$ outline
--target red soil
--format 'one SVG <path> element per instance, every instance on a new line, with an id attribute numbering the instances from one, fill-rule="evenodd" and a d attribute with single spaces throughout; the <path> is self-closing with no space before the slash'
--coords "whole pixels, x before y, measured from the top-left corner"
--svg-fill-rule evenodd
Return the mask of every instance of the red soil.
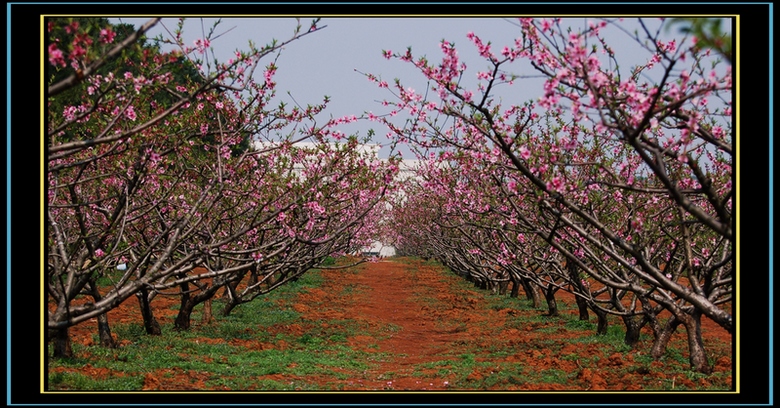
<path id="1" fill-rule="evenodd" d="M 519 313 L 542 314 L 546 310 L 509 309 L 497 310 L 481 307 L 488 293 L 478 289 L 453 292 L 452 281 L 462 279 L 452 274 L 443 274 L 435 267 L 419 263 L 416 276 L 409 274 L 409 264 L 390 259 L 360 266 L 360 274 L 346 270 L 324 270 L 325 286 L 306 291 L 288 304 L 303 316 L 302 323 L 275 328 L 288 333 L 304 333 L 310 327 L 326 327 L 339 319 L 351 319 L 366 327 L 365 332 L 347 339 L 350 347 L 371 353 L 390 353 L 395 357 L 379 359 L 377 367 L 348 379 L 306 377 L 305 382 L 322 384 L 323 390 L 340 388 L 346 390 L 435 390 L 458 389 L 456 374 L 442 375 L 439 367 L 420 372 L 420 364 L 452 359 L 453 351 L 474 343 L 482 349 L 501 347 L 505 350 L 522 350 L 503 359 L 537 371 L 552 368 L 577 373 L 576 383 L 564 385 L 549 383 L 534 384 L 506 382 L 490 388 L 505 390 L 640 390 L 661 389 L 661 382 L 684 385 L 691 389 L 710 386 L 707 378 L 692 380 L 682 375 L 666 374 L 672 365 L 679 370 L 679 364 L 669 359 L 652 363 L 648 370 L 614 370 L 635 364 L 634 357 L 649 352 L 650 344 L 647 339 L 632 352 L 606 356 L 600 344 L 567 343 L 566 337 L 583 335 L 561 327 L 560 319 L 541 320 L 524 328 L 504 328 L 507 317 Z M 190 373 L 166 370 L 145 376 L 144 390 L 206 389 L 205 380 Z M 716 360 L 715 373 L 732 372 L 731 335 L 709 320 L 703 319 L 705 346 L 718 338 L 720 346 L 707 350 Z M 112 324 L 142 321 L 134 298 L 108 314 Z M 162 297 L 153 301 L 157 319 L 163 324 L 174 320 L 176 311 L 170 309 L 171 303 L 179 301 L 174 297 Z M 82 324 L 71 329 L 73 341 L 90 345 L 95 333 L 95 324 Z M 232 340 L 231 344 L 240 343 L 249 349 L 284 348 L 284 344 L 266 344 L 251 340 Z M 562 342 L 562 350 L 554 352 L 541 345 L 529 349 L 528 345 L 552 337 Z M 601 356 L 598 366 L 581 366 L 580 361 L 564 357 L 572 355 Z M 685 357 L 685 329 L 676 332 L 673 343 Z M 467 376 L 471 385 L 490 374 L 489 370 L 476 370 Z M 556 299 L 569 305 L 575 303 L 570 295 L 559 291 Z M 712 385 L 729 389 L 732 380 L 730 375 Z M 278 374 L 265 377 L 285 383 L 297 379 Z M 424 304 L 416 297 L 426 293 L 439 301 Z M 81 371 L 92 376 L 105 375 L 89 365 Z M 355 289 L 346 297 L 343 290 L 348 285 Z M 476 361 L 484 361 L 486 357 L 476 354 Z M 576 314 L 576 310 L 567 309 L 563 313 Z M 611 320 L 611 324 L 620 325 L 619 320 Z M 118 339 L 121 347 L 127 340 Z M 217 341 L 202 337 L 201 341 Z M 535 329 L 548 328 L 541 333 Z M 202 323 L 193 321 L 194 327 Z"/>

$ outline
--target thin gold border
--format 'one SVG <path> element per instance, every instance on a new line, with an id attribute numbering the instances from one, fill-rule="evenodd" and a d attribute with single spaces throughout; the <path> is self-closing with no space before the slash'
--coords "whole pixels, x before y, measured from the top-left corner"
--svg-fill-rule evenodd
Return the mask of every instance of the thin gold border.
<path id="1" fill-rule="evenodd" d="M 740 60 L 739 44 L 740 38 L 740 15 L 736 15 L 735 18 L 736 33 L 732 33 L 732 41 L 736 41 L 736 46 L 732 44 L 732 51 L 736 50 L 735 70 L 732 70 L 732 74 L 735 78 L 734 88 L 736 92 L 732 91 L 734 102 L 733 110 L 734 118 L 734 127 L 736 150 L 736 154 L 733 160 L 735 164 L 734 175 L 735 179 L 736 201 L 735 205 L 736 211 L 735 223 L 736 233 L 735 245 L 736 257 L 735 277 L 736 283 L 734 287 L 736 312 L 733 317 L 736 319 L 736 329 L 735 344 L 732 346 L 735 351 L 735 355 L 732 362 L 732 367 L 736 367 L 735 392 L 740 393 L 741 376 L 740 375 L 740 365 L 736 363 L 740 361 L 740 330 L 741 320 L 739 316 L 741 309 L 740 305 L 741 297 L 739 291 L 741 287 L 740 280 L 740 215 L 741 208 L 740 201 L 740 170 L 739 172 L 740 161 L 739 156 L 741 151 L 740 146 L 740 123 L 739 114 L 741 88 L 739 84 Z"/>
<path id="2" fill-rule="evenodd" d="M 47 192 L 46 185 L 47 165 L 45 153 L 46 115 L 46 90 L 45 85 L 46 59 L 44 55 L 46 34 L 45 29 L 45 15 L 40 15 L 40 40 L 41 60 L 39 65 L 40 73 L 40 133 L 40 196 L 40 241 L 41 245 L 40 258 L 40 271 L 41 275 L 40 294 L 41 309 L 40 336 L 40 390 L 41 394 L 45 393 L 47 370 L 48 350 L 45 336 L 47 325 L 47 315 L 48 307 L 46 299 L 45 282 L 46 277 L 45 266 L 45 261 L 47 252 L 46 247 L 45 213 Z"/>
<path id="3" fill-rule="evenodd" d="M 519 17 L 515 14 L 368 14 L 359 15 L 337 14 L 228 14 L 214 15 L 192 14 L 163 14 L 159 15 L 139 14 L 111 14 L 109 18 L 194 17 L 238 18 L 256 18 L 260 17 L 273 18 L 299 17 L 348 18 L 392 18 L 396 17 L 411 18 L 504 18 Z M 40 394 L 106 394 L 110 395 L 120 393 L 137 394 L 191 394 L 191 392 L 169 391 L 133 391 L 119 392 L 97 391 L 93 392 L 49 391 L 45 390 L 47 349 L 45 338 L 46 325 L 45 278 L 45 251 L 42 249 L 40 258 L 41 278 L 40 292 L 42 305 L 41 315 L 40 356 Z M 384 391 L 342 391 L 328 392 L 335 394 L 540 394 L 592 394 L 596 395 L 613 394 L 671 394 L 676 393 L 671 391 L 501 391 Z M 734 111 L 736 155 L 733 159 L 735 163 L 736 195 L 736 289 L 740 288 L 740 197 L 739 166 L 740 144 L 739 117 L 740 95 L 739 76 L 735 74 Z M 41 52 L 40 76 L 41 92 L 40 130 L 41 150 L 40 204 L 41 248 L 45 249 L 45 200 L 46 194 L 45 143 L 45 67 L 46 59 Z M 735 290 L 736 318 L 735 354 L 732 363 L 736 375 L 734 391 L 686 391 L 686 394 L 739 394 L 741 385 L 740 366 L 740 331 L 741 320 L 739 316 L 741 309 L 739 292 Z M 523 14 L 524 17 L 559 17 L 563 18 L 584 17 L 670 17 L 679 15 L 615 14 Z M 317 391 L 198 391 L 202 394 L 323 394 Z M 59 17 L 70 16 L 106 18 L 106 14 L 40 14 L 40 28 L 41 34 L 40 49 L 44 50 L 46 34 L 45 19 L 49 17 Z M 739 14 L 685 14 L 685 16 L 731 18 L 735 19 L 736 35 L 732 34 L 736 42 L 734 49 L 739 50 L 741 23 Z M 735 72 L 740 72 L 740 52 L 736 52 Z"/>

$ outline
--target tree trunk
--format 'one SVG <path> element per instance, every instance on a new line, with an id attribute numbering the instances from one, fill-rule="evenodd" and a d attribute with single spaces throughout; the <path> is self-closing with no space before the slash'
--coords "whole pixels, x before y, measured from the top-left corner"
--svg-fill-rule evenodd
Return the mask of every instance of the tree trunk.
<path id="1" fill-rule="evenodd" d="M 709 363 L 706 353 L 701 331 L 701 311 L 694 309 L 691 314 L 682 315 L 683 323 L 686 329 L 689 349 L 689 359 L 692 370 L 700 373 L 709 374 L 713 371 Z"/>
<path id="2" fill-rule="evenodd" d="M 649 324 L 653 334 L 654 342 L 659 336 L 662 331 L 662 327 L 658 319 L 657 314 L 658 311 L 653 307 L 646 297 L 640 295 L 639 299 L 642 304 L 642 308 L 644 313 L 643 320 L 643 326 Z"/>
<path id="3" fill-rule="evenodd" d="M 589 321 L 588 305 L 587 300 L 583 297 L 576 294 L 585 294 L 589 291 L 583 284 L 581 279 L 579 277 L 577 267 L 575 263 L 567 260 L 567 268 L 574 292 L 575 298 L 579 313 L 579 320 L 584 321 Z"/>
<path id="4" fill-rule="evenodd" d="M 194 302 L 190 299 L 186 300 L 182 300 L 182 304 L 176 318 L 174 322 L 174 328 L 177 330 L 188 330 L 190 327 L 191 318 L 191 314 L 194 308 Z"/>
<path id="5" fill-rule="evenodd" d="M 655 340 L 651 349 L 651 356 L 656 360 L 664 355 L 668 344 L 677 327 L 682 323 L 676 316 L 671 316 L 661 328 L 659 324 L 660 329 L 656 336 Z"/>
<path id="6" fill-rule="evenodd" d="M 488 288 L 491 294 L 496 295 L 498 294 L 499 290 L 499 282 L 498 282 L 491 277 L 488 281 Z"/>
<path id="7" fill-rule="evenodd" d="M 545 298 L 548 304 L 548 308 L 549 316 L 554 317 L 559 316 L 559 312 L 557 306 L 557 302 L 555 298 L 555 293 L 557 290 L 553 284 L 550 284 L 545 291 Z"/>
<path id="8" fill-rule="evenodd" d="M 174 323 L 176 328 L 180 330 L 188 330 L 191 325 L 191 315 L 195 307 L 200 304 L 205 302 L 203 320 L 207 322 L 211 320 L 211 299 L 219 289 L 221 285 L 212 284 L 206 287 L 196 294 L 189 294 L 189 286 L 187 282 L 182 282 L 181 287 L 183 292 L 182 297 L 182 301 L 179 313 Z"/>
<path id="9" fill-rule="evenodd" d="M 607 313 L 599 308 L 593 306 L 592 310 L 597 317 L 597 335 L 603 335 L 607 334 L 608 326 L 608 322 Z"/>
<path id="10" fill-rule="evenodd" d="M 227 317 L 231 312 L 240 302 L 238 302 L 236 298 L 229 298 L 225 305 L 225 306 L 222 311 L 222 316 Z"/>
<path id="11" fill-rule="evenodd" d="M 644 325 L 645 320 L 639 316 L 623 316 L 623 320 L 626 327 L 626 333 L 624 339 L 625 344 L 629 345 L 633 348 L 638 344 L 641 333 L 641 330 Z"/>
<path id="12" fill-rule="evenodd" d="M 499 283 L 499 295 L 504 296 L 506 295 L 509 287 L 509 281 L 507 280 L 505 280 Z"/>
<path id="13" fill-rule="evenodd" d="M 177 330 L 188 330 L 190 327 L 190 320 L 192 311 L 195 305 L 193 300 L 189 293 L 189 282 L 183 282 L 179 284 L 181 291 L 181 300 L 179 312 L 174 322 L 174 328 Z"/>
<path id="14" fill-rule="evenodd" d="M 143 287 L 136 295 L 138 298 L 142 314 L 144 327 L 147 333 L 151 335 L 161 335 L 161 327 L 154 316 L 150 304 L 148 290 Z"/>
<path id="15" fill-rule="evenodd" d="M 202 324 L 207 324 L 211 323 L 213 319 L 212 304 L 212 299 L 210 298 L 204 302 L 204 308 L 202 318 Z"/>
<path id="16" fill-rule="evenodd" d="M 537 308 L 541 306 L 541 297 L 539 292 L 533 284 L 529 279 L 520 279 L 525 293 L 528 300 L 532 301 L 532 307 Z"/>
<path id="17" fill-rule="evenodd" d="M 519 294 L 520 283 L 518 278 L 516 277 L 512 274 L 510 274 L 510 278 L 512 284 L 509 297 L 512 298 L 517 298 Z"/>
<path id="18" fill-rule="evenodd" d="M 108 319 L 107 312 L 98 316 L 97 317 L 100 342 L 103 347 L 110 348 L 116 348 L 117 346 L 115 341 L 111 333 L 110 327 Z"/>
<path id="19" fill-rule="evenodd" d="M 575 295 L 575 298 L 579 313 L 579 320 L 582 321 L 588 321 L 589 319 L 588 305 L 586 300 L 584 298 Z"/>
<path id="20" fill-rule="evenodd" d="M 501 281 L 499 282 L 498 283 L 498 294 L 502 296 L 505 296 L 507 292 L 509 284 L 509 277 L 507 273 L 505 271 L 500 277 Z"/>
<path id="21" fill-rule="evenodd" d="M 101 346 L 108 348 L 116 348 L 116 343 L 111 333 L 107 312 L 105 313 L 97 316 L 98 326 L 98 330 Z M 102 298 L 93 280 L 89 285 L 90 294 L 97 304 Z"/>
<path id="22" fill-rule="evenodd" d="M 57 358 L 72 358 L 73 354 L 69 332 L 68 328 L 56 329 L 56 334 L 54 338 L 54 343 L 53 356 Z"/>
<path id="23" fill-rule="evenodd" d="M 247 272 L 246 270 L 242 272 L 238 272 L 236 277 L 227 281 L 224 285 L 225 288 L 222 297 L 229 300 L 236 296 L 236 291 L 239 284 L 243 279 Z M 248 287 L 256 283 L 256 275 L 253 273 L 250 277 Z"/>

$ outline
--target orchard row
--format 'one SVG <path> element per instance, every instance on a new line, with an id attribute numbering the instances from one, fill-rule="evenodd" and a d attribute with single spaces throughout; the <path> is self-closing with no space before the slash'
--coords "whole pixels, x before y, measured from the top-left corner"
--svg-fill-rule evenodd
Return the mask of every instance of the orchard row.
<path id="1" fill-rule="evenodd" d="M 561 289 L 575 294 L 583 319 L 591 311 L 599 318 L 599 331 L 606 331 L 607 315 L 619 315 L 626 326 L 626 343 L 637 344 L 640 330 L 649 324 L 654 334 L 653 356 L 661 357 L 672 334 L 681 324 L 687 331 L 692 369 L 705 373 L 710 370 L 700 328 L 703 315 L 733 334 L 734 242 L 732 151 L 732 93 L 730 49 L 698 41 L 694 30 L 683 38 L 665 38 L 655 22 L 596 19 L 581 28 L 559 19 L 518 19 L 517 40 L 498 51 L 474 34 L 467 35 L 483 59 L 484 71 L 468 72 L 453 43 L 441 41 L 442 60 L 385 50 L 384 56 L 414 65 L 429 85 L 419 93 L 398 79 L 392 85 L 369 73 L 365 77 L 388 92 L 387 113 L 318 120 L 328 103 L 304 106 L 275 105 L 274 59 L 282 47 L 304 36 L 316 35 L 318 19 L 296 29 L 288 40 L 245 51 L 222 63 L 209 58 L 209 36 L 189 46 L 182 41 L 181 27 L 167 40 L 175 51 L 166 51 L 142 37 L 156 19 L 137 30 L 97 19 L 48 20 L 47 237 L 46 286 L 49 303 L 48 327 L 57 355 L 70 355 L 67 328 L 97 317 L 104 345 L 112 343 L 106 312 L 133 296 L 138 298 L 148 333 L 160 333 L 148 301 L 159 295 L 176 295 L 183 299 L 175 326 L 187 329 L 192 308 L 223 291 L 227 299 L 223 313 L 298 277 L 330 256 L 356 251 L 378 239 L 405 254 L 434 257 L 475 282 L 505 290 L 510 283 L 539 305 L 543 293 L 551 314 L 556 314 L 555 293 Z M 341 133 L 339 125 L 365 119 L 386 127 L 393 143 L 409 146 L 420 159 L 413 178 L 399 178 L 399 156 L 379 160 L 376 152 L 360 148 L 370 141 Z M 525 102 L 510 103 L 515 88 L 535 78 L 543 77 L 540 95 Z M 629 40 L 644 56 L 625 62 L 609 43 Z"/>
<path id="2" fill-rule="evenodd" d="M 731 71 L 729 48 L 703 49 L 696 38 L 663 39 L 664 28 L 649 28 L 667 22 L 628 22 L 620 19 L 591 21 L 586 27 L 573 29 L 560 19 L 519 19 L 517 40 L 499 50 L 470 32 L 469 38 L 484 59 L 485 70 L 469 74 L 453 43 L 441 41 L 442 59 L 435 63 L 407 52 L 384 54 L 413 64 L 431 85 L 420 94 L 397 80 L 393 88 L 372 76 L 368 79 L 395 91 L 386 104 L 412 117 L 401 127 L 388 116 L 382 118 L 397 138 L 416 147 L 421 160 L 417 179 L 395 197 L 393 220 L 395 244 L 401 253 L 434 258 L 480 285 L 504 292 L 512 282 L 514 295 L 521 289 L 538 305 L 543 292 L 551 314 L 556 314 L 555 292 L 562 289 L 575 295 L 582 319 L 587 319 L 589 309 L 598 317 L 598 332 L 607 332 L 607 315 L 618 315 L 625 324 L 627 344 L 637 345 L 641 328 L 650 326 L 654 337 L 652 356 L 661 357 L 673 332 L 681 325 L 687 331 L 691 368 L 705 373 L 711 370 L 701 333 L 701 320 L 704 315 L 733 334 L 734 237 L 732 152 Z M 512 88 L 525 86 L 532 76 L 544 78 L 539 97 L 521 104 L 506 104 Z M 631 43 L 634 53 L 641 51 L 644 57 L 625 61 L 609 44 L 622 41 Z M 464 78 L 477 76 L 478 81 L 471 89 Z M 634 35 L 625 25 L 637 26 Z"/>

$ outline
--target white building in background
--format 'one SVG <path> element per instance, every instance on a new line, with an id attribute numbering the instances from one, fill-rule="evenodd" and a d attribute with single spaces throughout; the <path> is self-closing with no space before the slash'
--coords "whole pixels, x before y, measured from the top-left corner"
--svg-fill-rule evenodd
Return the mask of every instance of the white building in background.
<path id="1" fill-rule="evenodd" d="M 388 257 L 395 256 L 396 252 L 395 247 L 388 245 L 383 245 L 380 241 L 376 241 L 369 247 L 364 247 L 362 251 L 362 255 L 367 256 L 371 256 Z"/>
<path id="2" fill-rule="evenodd" d="M 254 149 L 260 151 L 275 148 L 280 146 L 279 142 L 255 140 L 253 144 Z M 364 153 L 369 152 L 378 156 L 381 146 L 380 144 L 360 144 L 357 148 L 358 152 Z M 313 149 L 321 145 L 321 143 L 306 141 L 299 141 L 292 144 L 295 147 L 305 149 Z M 329 146 L 335 146 L 335 143 L 330 143 Z"/>
<path id="3" fill-rule="evenodd" d="M 388 245 L 379 241 L 375 241 L 371 246 L 362 248 L 362 255 L 386 257 L 395 256 L 397 250 L 392 245 Z M 400 162 L 397 180 L 404 181 L 417 178 L 417 170 L 420 165 L 420 160 L 415 160 L 405 159 Z M 372 153 L 378 157 L 382 145 L 376 144 L 361 144 L 358 148 L 361 153 Z M 263 150 L 278 147 L 279 143 L 264 141 L 256 141 L 252 144 L 255 150 Z M 311 149 L 316 147 L 318 143 L 303 141 L 292 144 L 294 146 L 306 149 Z M 295 169 L 296 174 L 300 174 L 302 166 L 298 165 Z M 391 208 L 388 202 L 388 210 Z"/>
<path id="4" fill-rule="evenodd" d="M 420 161 L 416 160 L 404 159 L 399 164 L 399 171 L 396 177 L 396 179 L 402 182 L 417 178 L 417 171 Z M 396 255 L 396 250 L 394 246 L 379 241 L 375 241 L 370 247 L 364 247 L 362 250 L 363 255 L 370 256 L 390 257 Z M 390 203 L 386 203 L 386 208 L 388 211 L 392 208 Z M 403 194 L 402 190 L 399 194 Z"/>

